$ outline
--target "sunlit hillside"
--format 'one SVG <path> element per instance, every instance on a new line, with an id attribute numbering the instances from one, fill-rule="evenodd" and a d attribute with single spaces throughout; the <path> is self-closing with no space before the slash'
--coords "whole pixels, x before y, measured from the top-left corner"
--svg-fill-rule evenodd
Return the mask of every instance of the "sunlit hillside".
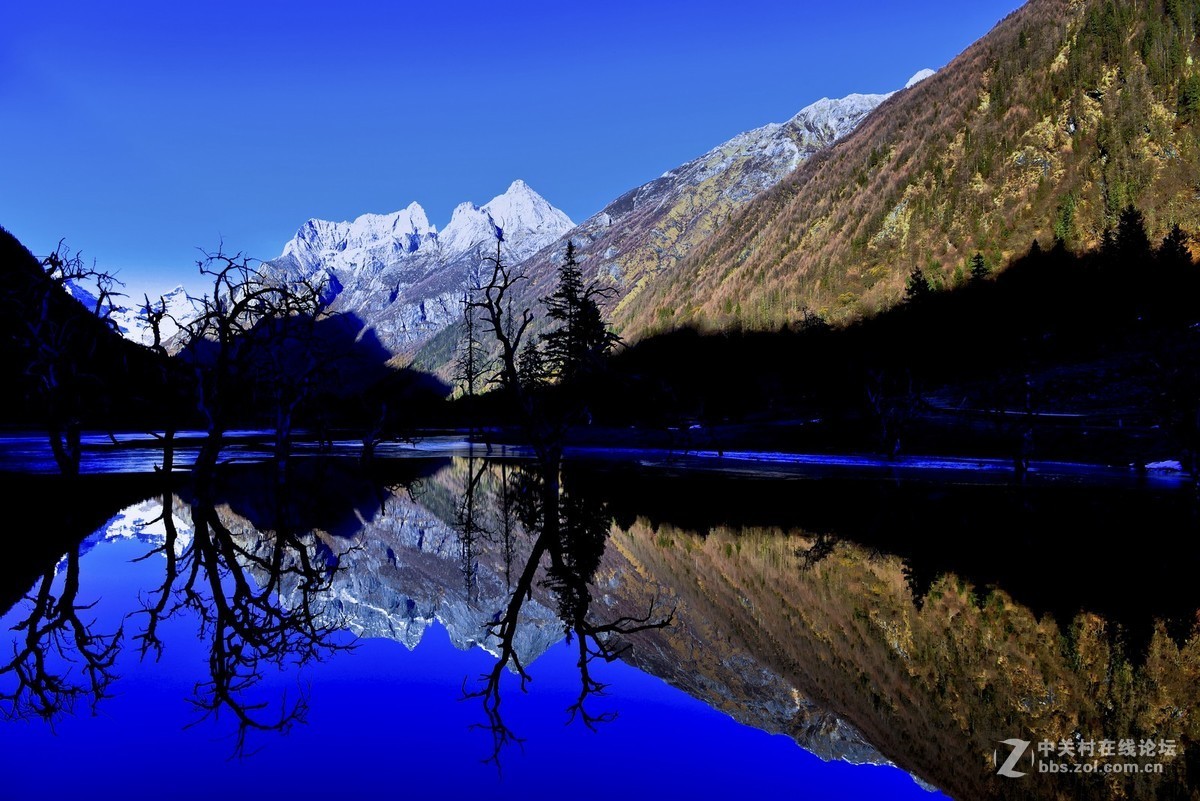
<path id="1" fill-rule="evenodd" d="M 1200 116 L 1200 65 L 1195 64 L 1200 3 L 1171 0 L 1031 0 L 930 79 L 882 104 L 848 139 L 810 161 L 731 220 L 675 271 L 647 290 L 637 306 L 621 308 L 617 321 L 627 336 L 680 327 L 769 329 L 799 319 L 806 308 L 835 320 L 871 313 L 897 302 L 914 267 L 922 267 L 935 287 L 961 284 L 968 276 L 971 256 L 980 251 L 991 269 L 1001 268 L 1038 238 L 1046 246 L 1059 237 L 1071 248 L 1094 247 L 1128 204 L 1142 209 L 1154 240 L 1176 222 L 1188 231 L 1200 230 L 1200 206 L 1195 201 L 1200 162 L 1195 126 Z"/>

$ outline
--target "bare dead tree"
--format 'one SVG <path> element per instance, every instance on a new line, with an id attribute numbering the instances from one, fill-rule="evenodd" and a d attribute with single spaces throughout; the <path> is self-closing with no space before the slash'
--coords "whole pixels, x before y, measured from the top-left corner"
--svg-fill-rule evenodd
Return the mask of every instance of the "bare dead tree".
<path id="1" fill-rule="evenodd" d="M 93 368 L 93 358 L 98 344 L 92 333 L 82 327 L 86 322 L 77 315 L 63 313 L 64 300 L 74 285 L 94 296 L 92 314 L 116 330 L 110 315 L 120 284 L 112 274 L 86 265 L 78 252 L 72 253 L 61 240 L 55 251 L 40 262 L 46 279 L 31 286 L 31 297 L 25 300 L 25 325 L 21 333 L 23 350 L 28 354 L 26 375 L 46 417 L 49 443 L 60 473 L 69 476 L 78 475 L 81 459 L 81 419 L 84 408 L 95 399 L 103 381 Z"/>
<path id="2" fill-rule="evenodd" d="M 148 294 L 144 294 L 141 312 L 154 338 L 149 349 L 155 354 L 160 383 L 169 408 L 164 410 L 167 415 L 163 433 L 152 431 L 151 435 L 162 443 L 162 464 L 157 469 L 166 474 L 173 472 L 175 437 L 178 427 L 176 408 L 183 405 L 184 400 L 181 396 L 186 390 L 167 349 L 164 334 L 164 322 L 172 321 L 178 330 L 183 325 L 170 314 L 165 297 L 160 295 L 156 301 L 151 301 Z"/>
<path id="3" fill-rule="evenodd" d="M 317 319 L 324 311 L 321 288 L 306 280 L 282 281 L 265 274 L 255 260 L 240 253 L 229 255 L 219 248 L 215 253 L 203 252 L 204 258 L 197 262 L 200 273 L 211 281 L 211 293 L 191 300 L 200 308 L 196 317 L 182 324 L 186 346 L 195 374 L 196 408 L 206 422 L 207 435 L 196 462 L 197 474 L 209 473 L 218 460 L 232 405 L 229 394 L 236 391 L 236 380 L 247 375 L 252 367 L 271 363 L 272 337 L 288 338 L 307 330 L 298 318 Z M 277 452 L 287 453 L 283 443 L 290 439 L 292 414 L 318 366 L 314 361 L 300 364 L 298 369 L 284 375 L 275 375 L 276 429 Z"/>
<path id="4" fill-rule="evenodd" d="M 513 297 L 518 287 L 527 277 L 504 262 L 501 247 L 503 239 L 498 235 L 495 255 L 485 259 L 490 275 L 487 282 L 467 304 L 468 310 L 479 310 L 485 331 L 491 334 L 499 349 L 498 364 L 488 382 L 500 388 L 511 399 L 531 446 L 548 472 L 557 473 L 569 418 L 546 407 L 536 387 L 524 379 L 531 371 L 522 369 L 522 344 L 536 319 L 531 308 L 525 306 L 518 314 L 513 311 Z"/>
<path id="5" fill-rule="evenodd" d="M 164 528 L 164 543 L 132 561 L 142 562 L 160 555 L 164 558 L 164 580 L 156 594 L 156 599 L 152 604 L 142 599 L 143 611 L 148 622 L 143 630 L 133 638 L 140 643 L 139 652 L 143 660 L 152 649 L 155 654 L 155 662 L 161 658 L 165 646 L 158 633 L 159 624 L 177 610 L 177 606 L 171 605 L 173 589 L 179 576 L 179 536 L 173 513 L 174 496 L 169 487 L 165 487 L 161 496 L 162 513 L 150 523 L 162 521 Z"/>
<path id="6" fill-rule="evenodd" d="M 201 617 L 202 631 L 210 645 L 210 677 L 197 683 L 192 701 L 203 719 L 231 712 L 237 723 L 235 754 L 243 754 L 249 731 L 285 731 L 306 718 L 307 700 L 303 692 L 296 698 L 281 697 L 276 712 L 266 700 L 252 700 L 266 665 L 303 665 L 344 647 L 334 640 L 339 620 L 327 617 L 324 600 L 333 572 L 313 559 L 309 548 L 286 531 L 273 532 L 264 553 L 253 552 L 243 545 L 221 521 L 213 505 L 192 506 L 195 528 L 193 576 L 202 575 L 206 583 L 203 594 L 190 577 L 182 592 L 188 606 Z"/>
<path id="7" fill-rule="evenodd" d="M 495 256 L 486 256 L 485 261 L 490 267 L 490 276 L 487 283 L 481 288 L 474 299 L 469 299 L 465 305 L 465 312 L 472 313 L 477 309 L 482 315 L 482 322 L 494 338 L 500 349 L 499 364 L 490 381 L 513 393 L 523 402 L 518 364 L 521 345 L 524 337 L 535 318 L 530 308 L 523 308 L 518 319 L 512 313 L 512 296 L 520 282 L 528 280 L 524 274 L 516 271 L 504 262 L 501 248 L 503 239 L 498 235 Z"/>
<path id="8" fill-rule="evenodd" d="M 551 406 L 541 388 L 543 371 L 532 367 L 542 355 L 522 348 L 536 317 L 528 306 L 514 315 L 513 302 L 516 289 L 525 276 L 504 263 L 501 237 L 497 238 L 495 255 L 486 259 L 491 276 L 467 307 L 479 311 L 485 330 L 495 339 L 499 352 L 498 366 L 491 380 L 512 400 L 536 456 L 535 467 L 526 472 L 528 493 L 518 514 L 527 531 L 537 535 L 507 603 L 487 626 L 487 633 L 497 642 L 498 656 L 493 669 L 481 676 L 477 690 L 464 690 L 465 696 L 480 699 L 493 737 L 493 749 L 488 761 L 498 766 L 502 749 L 521 740 L 506 726 L 501 711 L 501 680 L 506 670 L 515 674 L 523 692 L 531 678 L 515 646 L 522 607 L 530 599 L 544 559 L 549 561 L 545 580 L 539 583 L 557 597 L 565 635 L 580 644 L 581 695 L 569 710 L 571 719 L 581 719 L 589 728 L 610 717 L 588 711 L 586 699 L 603 691 L 604 685 L 592 677 L 589 667 L 597 657 L 610 662 L 621 654 L 619 636 L 671 624 L 674 614 L 658 615 L 653 601 L 645 617 L 624 617 L 604 624 L 588 619 L 591 597 L 589 586 L 604 548 L 609 521 L 603 514 L 581 517 L 576 506 L 563 506 L 561 479 L 562 452 L 566 431 L 575 417 L 573 404 Z M 615 340 L 605 328 L 595 301 L 597 290 L 590 294 L 567 287 L 568 301 L 563 301 L 572 325 L 570 342 L 560 337 L 570 348 L 572 370 L 585 360 L 583 354 L 608 352 Z M 567 263 L 577 268 L 570 251 Z M 506 558 L 510 540 L 505 536 Z"/>
<path id="9" fill-rule="evenodd" d="M 181 552 L 171 510 L 170 494 L 164 496 L 163 520 L 167 533 L 165 542 L 142 558 L 161 553 L 167 561 L 163 584 L 143 601 L 144 626 L 137 638 L 143 659 L 152 652 L 157 660 L 165 648 L 157 632 L 163 622 L 185 612 L 199 619 L 199 636 L 209 643 L 208 675 L 196 683 L 191 702 L 200 714 L 195 723 L 229 714 L 235 722 L 234 756 L 244 756 L 251 732 L 284 731 L 305 720 L 308 706 L 305 692 L 273 698 L 260 689 L 266 667 L 302 666 L 351 647 L 336 637 L 343 621 L 327 597 L 336 569 L 314 554 L 315 545 L 286 526 L 286 495 L 277 495 L 277 530 L 235 533 L 222 519 L 213 500 L 197 498 L 189 505 L 194 529 L 190 546 Z"/>
<path id="10" fill-rule="evenodd" d="M 459 341 L 455 365 L 454 376 L 460 387 L 464 396 L 471 398 L 475 397 L 481 388 L 484 376 L 488 370 L 486 349 L 480 336 L 478 314 L 479 308 L 473 301 L 482 289 L 476 276 L 472 286 L 464 290 L 461 302 L 463 310 L 462 334 Z M 495 260 L 501 258 L 498 252 Z"/>
<path id="11" fill-rule="evenodd" d="M 307 282 L 299 282 L 279 294 L 268 318 L 260 323 L 255 357 L 252 361 L 256 383 L 270 399 L 273 410 L 275 439 L 274 447 L 277 469 L 286 471 L 296 416 L 301 406 L 312 396 L 323 381 L 332 375 L 333 365 L 341 355 L 322 345 L 318 324 L 328 315 L 319 288 Z"/>

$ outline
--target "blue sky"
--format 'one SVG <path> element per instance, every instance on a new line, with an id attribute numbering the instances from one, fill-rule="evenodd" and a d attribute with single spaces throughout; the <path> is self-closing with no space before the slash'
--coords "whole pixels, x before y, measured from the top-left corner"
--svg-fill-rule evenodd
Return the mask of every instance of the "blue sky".
<path id="1" fill-rule="evenodd" d="M 18 3 L 7 5 L 0 33 L 0 222 L 40 256 L 63 238 L 103 267 L 118 270 L 133 292 L 168 288 L 193 276 L 197 247 L 241 250 L 261 258 L 273 258 L 306 218 L 349 219 L 366 212 L 390 212 L 417 200 L 440 228 L 460 201 L 486 202 L 519 177 L 579 222 L 627 190 L 747 129 L 787 118 L 818 97 L 896 89 L 921 67 L 941 67 L 1021 3 L 1011 0 L 904 3 L 850 0 L 834 3 L 694 0 L 685 7 L 647 2 L 411 3 Z"/>

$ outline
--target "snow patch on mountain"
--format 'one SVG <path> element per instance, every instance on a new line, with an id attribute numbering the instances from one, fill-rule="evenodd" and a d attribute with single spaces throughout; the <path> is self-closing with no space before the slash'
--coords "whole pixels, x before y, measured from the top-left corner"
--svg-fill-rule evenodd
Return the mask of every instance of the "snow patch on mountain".
<path id="1" fill-rule="evenodd" d="M 872 94 L 854 93 L 838 99 L 823 98 L 807 106 L 790 119 L 788 124 L 800 127 L 818 137 L 826 144 L 831 144 L 851 132 L 865 116 L 895 93 L 894 92 Z"/>
<path id="2" fill-rule="evenodd" d="M 906 89 L 911 88 L 922 81 L 934 75 L 936 71 L 932 69 L 926 68 L 919 71 L 912 76 L 905 85 Z"/>

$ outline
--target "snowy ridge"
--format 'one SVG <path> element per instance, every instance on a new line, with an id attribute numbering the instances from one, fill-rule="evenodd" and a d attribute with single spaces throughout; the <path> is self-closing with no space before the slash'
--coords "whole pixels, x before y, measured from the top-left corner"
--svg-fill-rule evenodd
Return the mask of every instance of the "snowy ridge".
<path id="1" fill-rule="evenodd" d="M 524 181 L 517 180 L 502 194 L 481 206 L 465 201 L 454 210 L 451 220 L 440 233 L 429 221 L 424 209 L 415 201 L 405 209 L 389 214 L 365 214 L 348 223 L 309 219 L 285 246 L 277 262 L 289 259 L 310 271 L 322 270 L 339 273 L 363 268 L 386 266 L 388 262 L 415 254 L 453 256 L 484 244 L 494 244 L 498 232 L 520 252 L 536 250 L 572 226 L 571 220 L 528 186 Z"/>
<path id="2" fill-rule="evenodd" d="M 91 313 L 98 313 L 112 321 L 121 335 L 134 342 L 148 346 L 153 345 L 154 337 L 142 304 L 134 306 L 122 305 L 110 302 L 98 310 L 96 297 L 92 292 L 69 280 L 64 288 Z M 180 331 L 177 321 L 182 324 L 199 314 L 199 308 L 181 284 L 160 296 L 166 308 L 166 316 L 159 322 L 161 341 L 165 342 Z M 158 305 L 159 297 L 151 297 L 151 303 Z"/>
<path id="3" fill-rule="evenodd" d="M 854 93 L 838 99 L 823 98 L 804 108 L 788 121 L 788 124 L 797 126 L 833 142 L 851 132 L 863 118 L 895 93 L 889 92 L 877 94 L 866 94 Z"/>
<path id="4" fill-rule="evenodd" d="M 493 254 L 499 238 L 505 259 L 514 265 L 553 241 L 573 226 L 572 220 L 519 179 L 503 193 L 484 204 L 460 203 L 446 226 L 439 231 L 417 202 L 392 214 L 366 214 L 346 223 L 309 219 L 284 247 L 280 257 L 264 264 L 266 270 L 288 278 L 302 277 L 324 285 L 331 310 L 355 315 L 391 352 L 412 352 L 459 316 L 461 293 L 477 276 L 486 256 Z"/>
<path id="5" fill-rule="evenodd" d="M 905 85 L 906 89 L 911 88 L 927 78 L 935 74 L 934 70 L 926 68 L 919 71 L 911 77 Z"/>
<path id="6" fill-rule="evenodd" d="M 622 195 L 589 219 L 564 234 L 554 244 L 522 264 L 523 271 L 531 277 L 529 301 L 552 290 L 555 271 L 569 239 L 573 243 L 588 278 L 597 280 L 612 290 L 613 319 L 620 329 L 624 310 L 638 307 L 638 294 L 671 270 L 734 212 L 781 181 L 807 159 L 851 133 L 872 112 L 896 92 L 870 94 L 858 93 L 835 99 L 823 98 L 808 105 L 784 122 L 767 124 L 740 134 L 697 157 Z M 924 69 L 908 81 L 910 86 L 932 72 Z"/>

